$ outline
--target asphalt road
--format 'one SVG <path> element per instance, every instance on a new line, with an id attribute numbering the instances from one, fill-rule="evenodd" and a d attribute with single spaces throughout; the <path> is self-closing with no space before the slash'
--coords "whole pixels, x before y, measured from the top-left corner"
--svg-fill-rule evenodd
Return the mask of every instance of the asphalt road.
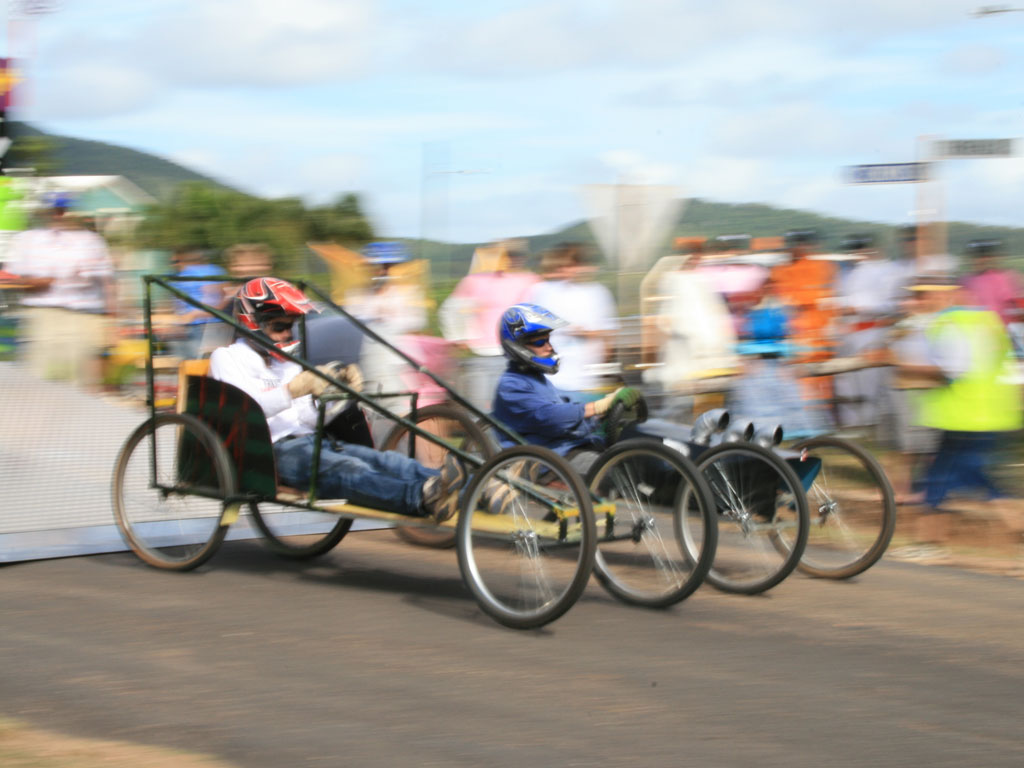
<path id="1" fill-rule="evenodd" d="M 256 542 L 227 543 L 209 565 L 189 575 L 157 571 L 124 554 L 24 563 L 0 568 L 0 715 L 52 730 L 204 752 L 243 766 L 822 766 L 1024 766 L 1024 580 L 885 561 L 849 584 L 794 577 L 763 597 L 728 596 L 706 588 L 668 612 L 629 608 L 608 597 L 595 582 L 569 614 L 541 631 L 518 632 L 500 627 L 480 612 L 461 582 L 454 553 L 410 548 L 386 532 L 352 534 L 333 553 L 314 563 L 296 564 L 276 559 Z"/>

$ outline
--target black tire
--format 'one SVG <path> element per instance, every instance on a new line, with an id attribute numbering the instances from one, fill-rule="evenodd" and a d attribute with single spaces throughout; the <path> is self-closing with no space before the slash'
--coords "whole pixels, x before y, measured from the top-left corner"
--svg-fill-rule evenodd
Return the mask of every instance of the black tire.
<path id="1" fill-rule="evenodd" d="M 864 572 L 880 559 L 889 545 L 895 529 L 897 511 L 893 490 L 880 463 L 863 448 L 842 438 L 818 437 L 801 441 L 792 446 L 792 450 L 801 452 L 803 459 L 819 459 L 822 463 L 807 494 L 810 511 L 810 524 L 807 546 L 798 566 L 801 572 L 820 578 L 846 579 Z"/>
<path id="2" fill-rule="evenodd" d="M 723 591 L 741 594 L 759 594 L 779 584 L 796 568 L 807 541 L 809 522 L 807 499 L 795 472 L 774 453 L 751 443 L 726 443 L 708 449 L 697 457 L 697 462 L 711 489 L 718 513 L 718 545 L 714 562 L 707 575 L 707 582 Z M 684 546 L 692 552 L 694 543 L 684 540 Z"/>
<path id="3" fill-rule="evenodd" d="M 480 456 L 483 461 L 493 456 L 496 451 L 489 440 L 467 411 L 455 406 L 437 404 L 418 409 L 406 418 L 427 431 L 455 444 L 465 451 Z M 411 440 L 408 428 L 398 423 L 386 437 L 381 450 L 396 450 L 419 461 L 426 466 L 439 468 L 446 452 L 442 447 L 413 434 Z M 402 526 L 395 529 L 396 534 L 403 540 L 416 545 L 441 549 L 451 548 L 455 545 L 456 535 L 453 529 L 415 526 Z M 474 467 L 466 467 L 471 473 Z"/>
<path id="4" fill-rule="evenodd" d="M 600 582 L 611 594 L 627 603 L 657 608 L 668 607 L 685 599 L 701 585 L 713 561 L 717 542 L 717 516 L 710 488 L 697 466 L 677 451 L 653 439 L 630 439 L 617 444 L 601 455 L 588 472 L 586 483 L 597 499 L 595 506 L 598 534 L 594 572 Z M 679 537 L 685 529 L 694 545 L 694 557 L 681 546 Z"/>
<path id="5" fill-rule="evenodd" d="M 633 423 L 642 423 L 648 419 L 648 406 L 644 397 L 640 395 L 637 402 L 633 408 L 627 409 L 621 401 L 614 404 L 604 418 L 604 428 L 605 440 L 609 446 L 617 443 L 626 427 Z"/>
<path id="6" fill-rule="evenodd" d="M 334 548 L 350 530 L 353 522 L 351 518 L 343 518 L 333 514 L 288 506 L 270 500 L 249 503 L 252 520 L 262 534 L 265 545 L 277 555 L 288 559 L 299 560 L 311 559 L 325 554 Z"/>
<path id="7" fill-rule="evenodd" d="M 564 459 L 546 448 L 535 446 L 515 446 L 497 454 L 476 473 L 463 498 L 457 529 L 458 559 L 463 578 L 484 612 L 506 627 L 529 629 L 543 626 L 564 614 L 582 594 L 592 571 L 596 544 L 596 532 L 590 496 L 581 478 Z M 488 509 L 493 498 L 506 499 L 512 497 L 501 511 Z"/>
<path id="8" fill-rule="evenodd" d="M 239 500 L 226 502 L 237 493 L 235 473 L 225 448 L 211 428 L 195 417 L 187 414 L 159 414 L 140 425 L 127 439 L 118 456 L 112 481 L 112 500 L 116 522 L 124 540 L 140 559 L 157 568 L 182 571 L 193 569 L 205 562 L 213 555 L 223 540 L 230 524 L 238 517 Z"/>

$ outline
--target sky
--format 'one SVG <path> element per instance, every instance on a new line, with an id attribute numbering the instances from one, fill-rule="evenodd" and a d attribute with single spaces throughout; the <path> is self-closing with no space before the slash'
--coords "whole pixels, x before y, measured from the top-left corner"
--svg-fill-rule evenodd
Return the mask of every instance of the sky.
<path id="1" fill-rule="evenodd" d="M 761 0 L 272 0 L 8 0 L 7 53 L 23 60 L 25 75 L 17 117 L 53 133 L 114 143 L 166 157 L 250 193 L 322 203 L 358 191 L 380 235 L 474 242 L 546 233 L 588 217 L 583 186 L 615 183 L 667 185 L 681 196 L 728 202 L 760 202 L 852 218 L 904 224 L 918 215 L 1023 227 L 1024 158 L 944 160 L 925 196 L 916 185 L 851 185 L 843 170 L 853 164 L 906 162 L 927 158 L 932 138 L 1024 138 L 1024 11 L 975 16 L 981 3 L 958 0 L 866 0 L 837 4 L 808 0 L 766 3 Z M 50 11 L 26 16 L 25 5 Z"/>

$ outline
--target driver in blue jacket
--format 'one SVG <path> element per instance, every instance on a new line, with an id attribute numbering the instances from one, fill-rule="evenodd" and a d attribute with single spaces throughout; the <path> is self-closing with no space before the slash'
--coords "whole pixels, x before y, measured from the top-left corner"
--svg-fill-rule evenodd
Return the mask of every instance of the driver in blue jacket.
<path id="1" fill-rule="evenodd" d="M 559 358 L 550 342 L 550 332 L 568 323 L 546 309 L 535 304 L 517 304 L 506 310 L 499 321 L 498 334 L 508 365 L 498 382 L 493 403 L 493 416 L 532 444 L 540 445 L 568 458 L 577 470 L 583 474 L 606 446 L 600 425 L 615 403 L 621 402 L 625 408 L 633 408 L 640 399 L 639 391 L 629 387 L 621 387 L 597 400 L 585 403 L 573 400 L 570 395 L 555 388 L 545 377 L 559 371 Z M 505 435 L 499 435 L 499 442 L 505 447 L 516 444 Z"/>

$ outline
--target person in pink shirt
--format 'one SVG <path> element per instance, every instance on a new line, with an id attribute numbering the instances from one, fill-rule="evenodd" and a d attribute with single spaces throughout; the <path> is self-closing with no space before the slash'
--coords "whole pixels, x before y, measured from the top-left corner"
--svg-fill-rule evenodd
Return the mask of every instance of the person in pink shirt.
<path id="1" fill-rule="evenodd" d="M 968 242 L 966 255 L 974 260 L 972 273 L 965 281 L 965 286 L 978 305 L 998 314 L 1006 326 L 1016 320 L 1017 302 L 1024 294 L 1022 290 L 1020 274 L 1012 270 L 1000 268 L 999 263 L 1003 250 L 1003 243 L 998 240 L 987 239 Z"/>
<path id="2" fill-rule="evenodd" d="M 510 305 L 523 301 L 530 290 L 541 278 L 525 269 L 526 253 L 525 243 L 508 242 L 497 245 L 494 261 L 487 269 L 469 274 L 461 280 L 439 309 L 439 319 L 444 337 L 461 348 L 463 354 L 459 362 L 459 392 L 480 410 L 489 411 L 495 384 L 504 371 L 505 361 L 497 332 L 498 324 L 502 314 Z"/>

